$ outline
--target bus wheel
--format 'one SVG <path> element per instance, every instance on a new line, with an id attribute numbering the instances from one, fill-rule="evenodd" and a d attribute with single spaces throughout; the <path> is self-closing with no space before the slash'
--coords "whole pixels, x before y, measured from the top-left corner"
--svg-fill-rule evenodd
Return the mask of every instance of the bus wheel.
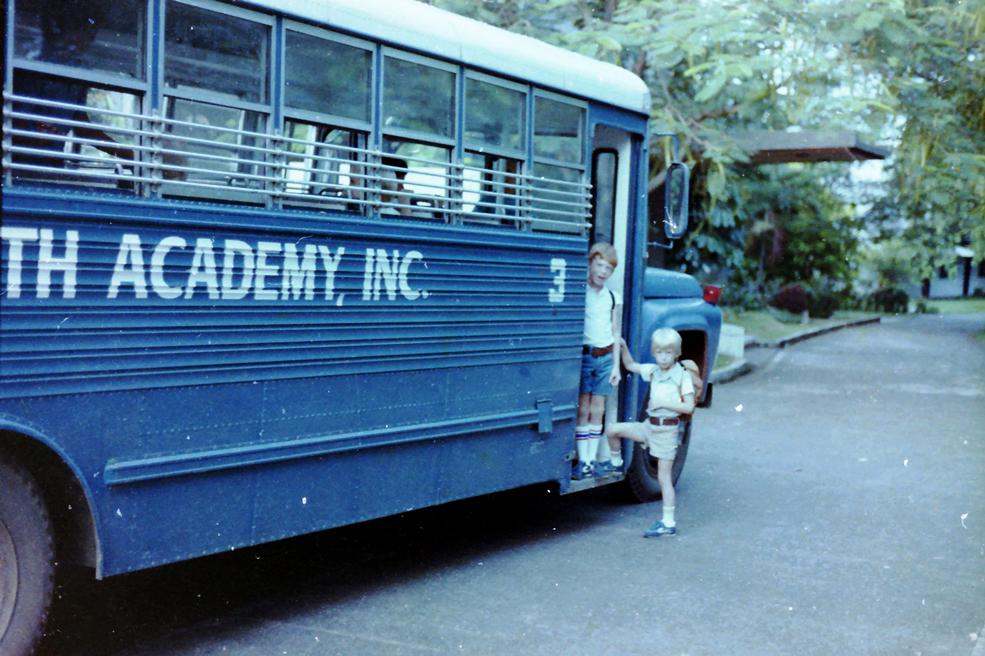
<path id="1" fill-rule="evenodd" d="M 632 463 L 627 473 L 626 481 L 633 498 L 641 502 L 655 501 L 661 497 L 658 475 L 657 458 L 651 458 L 644 445 L 634 442 L 634 453 Z M 672 471 L 672 478 L 675 488 L 681 475 L 687 456 L 691 431 L 691 420 L 683 420 L 682 436 L 676 455 Z"/>
<path id="2" fill-rule="evenodd" d="M 32 653 L 41 637 L 52 597 L 54 574 L 53 542 L 50 518 L 37 486 L 26 470 L 10 461 L 0 458 L 0 569 L 0 653 L 11 656 L 26 656 Z"/>

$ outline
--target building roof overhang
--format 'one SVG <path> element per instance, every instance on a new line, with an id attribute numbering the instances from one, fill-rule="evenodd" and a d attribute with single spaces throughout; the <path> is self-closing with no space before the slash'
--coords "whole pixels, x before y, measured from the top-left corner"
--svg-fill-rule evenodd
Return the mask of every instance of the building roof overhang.
<path id="1" fill-rule="evenodd" d="M 750 161 L 755 164 L 770 164 L 802 162 L 882 160 L 889 156 L 889 150 L 885 148 L 863 143 L 853 131 L 782 131 L 755 130 L 741 133 L 735 136 L 737 142 L 750 153 Z"/>

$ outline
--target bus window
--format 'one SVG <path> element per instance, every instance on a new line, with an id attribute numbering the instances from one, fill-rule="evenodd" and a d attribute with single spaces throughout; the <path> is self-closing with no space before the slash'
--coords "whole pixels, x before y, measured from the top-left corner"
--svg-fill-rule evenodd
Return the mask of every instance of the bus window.
<path id="1" fill-rule="evenodd" d="M 452 71 L 387 55 L 384 60 L 383 87 L 383 129 L 388 132 L 399 131 L 430 135 L 454 139 L 454 120 L 455 80 L 456 74 Z"/>
<path id="2" fill-rule="evenodd" d="M 389 139 L 384 142 L 384 154 L 380 168 L 381 202 L 383 206 L 381 214 L 433 219 L 446 219 L 449 193 L 448 177 L 451 149 L 444 146 Z"/>
<path id="3" fill-rule="evenodd" d="M 11 141 L 11 169 L 17 178 L 54 181 L 64 183 L 85 183 L 100 186 L 124 186 L 121 181 L 134 174 L 135 140 L 131 132 L 139 127 L 139 121 L 131 117 L 139 113 L 139 96 L 94 86 L 87 82 L 26 71 L 16 71 L 14 78 L 14 94 L 60 103 L 14 103 L 13 135 Z"/>
<path id="4" fill-rule="evenodd" d="M 537 162 L 534 166 L 533 171 L 534 179 L 531 185 L 531 210 L 534 217 L 540 220 L 534 223 L 534 228 L 554 232 L 579 233 L 583 231 L 588 208 L 588 202 L 582 170 Z"/>
<path id="5" fill-rule="evenodd" d="M 584 134 L 585 108 L 575 103 L 540 94 L 535 97 L 534 140 L 534 177 L 531 205 L 534 217 L 543 220 L 534 225 L 539 229 L 563 232 L 580 232 L 584 229 L 588 206 L 584 177 Z"/>
<path id="6" fill-rule="evenodd" d="M 132 132 L 140 127 L 141 91 L 144 75 L 145 1 L 125 0 L 110 6 L 97 0 L 37 0 L 33 2 L 17 2 L 13 9 L 12 90 L 15 95 L 35 99 L 39 102 L 13 102 L 10 119 L 9 170 L 12 177 L 75 184 L 85 183 L 105 187 L 131 187 L 136 139 Z"/>
<path id="7" fill-rule="evenodd" d="M 366 150 L 372 117 L 371 111 L 373 64 L 373 50 L 368 43 L 298 24 L 285 32 L 285 136 L 287 141 L 285 202 L 291 204 L 312 204 L 312 195 L 317 196 L 316 205 L 357 212 L 369 204 L 366 182 Z"/>
<path id="8" fill-rule="evenodd" d="M 144 79 L 145 0 L 121 0 L 111 3 L 100 0 L 34 0 L 15 2 L 15 24 L 14 57 L 25 61 L 73 67 L 88 71 L 93 70 L 136 79 Z"/>
<path id="9" fill-rule="evenodd" d="M 169 0 L 166 6 L 165 27 L 164 82 L 169 90 L 193 89 L 204 90 L 211 94 L 222 94 L 244 101 L 262 103 L 267 101 L 270 44 L 270 27 L 241 17 L 184 4 L 175 0 Z"/>
<path id="10" fill-rule="evenodd" d="M 614 244 L 614 227 L 616 204 L 616 191 L 618 168 L 618 155 L 616 150 L 609 148 L 596 150 L 593 156 L 592 183 L 592 211 L 593 215 L 591 244 L 601 241 Z"/>
<path id="11" fill-rule="evenodd" d="M 266 120 L 269 113 L 268 98 L 271 19 L 229 7 L 220 12 L 186 4 L 177 0 L 168 0 L 166 5 L 164 39 L 165 127 L 166 137 L 163 141 L 162 177 L 170 182 L 163 185 L 161 190 L 165 195 L 202 196 L 212 200 L 259 202 L 263 197 L 243 190 L 262 191 L 268 187 L 267 171 L 261 166 L 269 149 Z"/>
<path id="12" fill-rule="evenodd" d="M 392 166 L 380 165 L 382 213 L 425 218 L 448 218 L 449 202 L 458 196 L 458 186 L 449 175 L 452 150 L 455 144 L 455 90 L 457 73 L 454 67 L 403 54 L 398 57 L 394 51 L 385 51 L 383 72 L 382 124 L 384 157 L 390 155 L 407 164 L 406 174 L 401 176 L 399 162 L 391 159 Z M 400 185 L 400 194 L 386 193 L 386 187 Z"/>
<path id="13" fill-rule="evenodd" d="M 371 120 L 371 102 L 373 53 L 370 49 L 287 29 L 285 51 L 285 104 L 288 108 L 359 121 L 368 125 Z"/>
<path id="14" fill-rule="evenodd" d="M 285 192 L 290 195 L 285 199 L 285 204 L 295 205 L 315 203 L 320 206 L 326 206 L 354 211 L 364 202 L 363 177 L 365 173 L 361 155 L 365 152 L 366 137 L 364 133 L 305 122 L 289 120 L 285 125 L 286 147 Z M 317 195 L 317 200 L 302 198 Z"/>
<path id="15" fill-rule="evenodd" d="M 522 90 L 508 87 L 474 78 L 470 75 L 466 80 L 465 99 L 465 142 L 467 146 L 508 150 L 518 154 L 522 157 L 526 145 L 525 134 L 526 93 Z"/>
<path id="16" fill-rule="evenodd" d="M 231 200 L 242 199 L 238 194 L 223 194 L 214 188 L 218 185 L 230 188 L 261 188 L 263 184 L 261 166 L 264 136 L 264 118 L 260 113 L 227 106 L 169 97 L 166 99 L 167 135 L 164 144 L 167 157 L 162 165 L 165 179 L 187 181 L 193 185 L 169 185 L 164 188 L 165 193 L 183 195 L 196 195 L 203 192 L 210 198 Z M 194 185 L 210 185 L 210 189 L 200 190 Z"/>
<path id="17" fill-rule="evenodd" d="M 554 99 L 538 96 L 535 102 L 535 113 L 534 152 L 536 158 L 568 163 L 574 165 L 581 165 L 583 160 L 584 137 L 583 133 L 584 117 L 584 108 Z"/>
<path id="18" fill-rule="evenodd" d="M 520 209 L 522 164 L 526 157 L 526 137 L 527 87 L 469 71 L 465 84 L 465 110 L 464 143 L 466 151 L 464 160 L 462 188 L 462 210 L 465 221 L 496 225 L 505 224 L 517 225 Z"/>
<path id="19" fill-rule="evenodd" d="M 520 214 L 520 194 L 521 190 L 519 176 L 522 166 L 521 160 L 469 152 L 465 154 L 463 173 L 463 210 L 465 221 L 497 225 L 505 223 L 515 225 Z"/>

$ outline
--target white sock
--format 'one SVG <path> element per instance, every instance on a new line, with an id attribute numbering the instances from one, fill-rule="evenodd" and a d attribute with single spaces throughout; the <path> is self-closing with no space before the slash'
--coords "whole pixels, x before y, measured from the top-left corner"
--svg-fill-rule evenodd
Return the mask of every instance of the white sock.
<path id="1" fill-rule="evenodd" d="M 598 437 L 600 438 L 598 446 L 598 460 L 601 462 L 612 461 L 612 455 L 608 439 L 599 431 Z M 592 437 L 595 437 L 594 433 Z"/>
<path id="2" fill-rule="evenodd" d="M 590 438 L 586 440 L 587 446 L 587 458 L 585 461 L 586 463 L 591 464 L 595 462 L 596 458 L 596 453 L 598 448 L 599 438 Z"/>
<path id="3" fill-rule="evenodd" d="M 663 508 L 663 517 L 662 521 L 664 525 L 669 528 L 677 526 L 674 518 L 675 506 L 668 506 L 664 505 Z"/>
<path id="4" fill-rule="evenodd" d="M 595 462 L 599 446 L 602 427 L 601 425 L 588 425 L 589 430 L 588 449 L 588 458 L 587 463 L 591 464 Z"/>
<path id="5" fill-rule="evenodd" d="M 578 461 L 581 463 L 586 463 L 588 455 L 590 430 L 588 425 L 581 425 L 575 427 L 576 446 Z"/>

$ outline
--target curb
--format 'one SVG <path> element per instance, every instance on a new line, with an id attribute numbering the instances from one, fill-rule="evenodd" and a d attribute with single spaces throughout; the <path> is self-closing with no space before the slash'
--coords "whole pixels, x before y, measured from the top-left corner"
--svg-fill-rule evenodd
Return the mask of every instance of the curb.
<path id="1" fill-rule="evenodd" d="M 715 384 L 727 382 L 751 372 L 754 368 L 753 364 L 743 359 L 741 359 L 725 367 L 719 369 L 713 370 L 709 377 L 709 383 Z"/>
<path id="2" fill-rule="evenodd" d="M 754 341 L 750 346 L 754 347 L 783 348 L 788 345 L 813 337 L 843 329 L 844 328 L 853 327 L 875 323 L 879 323 L 883 317 L 870 317 L 813 329 L 806 330 L 776 341 L 770 342 L 762 342 Z"/>
<path id="3" fill-rule="evenodd" d="M 747 348 L 784 348 L 789 345 L 817 336 L 846 328 L 878 323 L 881 321 L 881 317 L 871 317 L 803 331 L 773 342 L 759 342 L 755 340 L 747 341 Z M 731 381 L 754 370 L 755 366 L 744 358 L 723 368 L 713 370 L 709 377 L 709 383 L 723 383 Z"/>

